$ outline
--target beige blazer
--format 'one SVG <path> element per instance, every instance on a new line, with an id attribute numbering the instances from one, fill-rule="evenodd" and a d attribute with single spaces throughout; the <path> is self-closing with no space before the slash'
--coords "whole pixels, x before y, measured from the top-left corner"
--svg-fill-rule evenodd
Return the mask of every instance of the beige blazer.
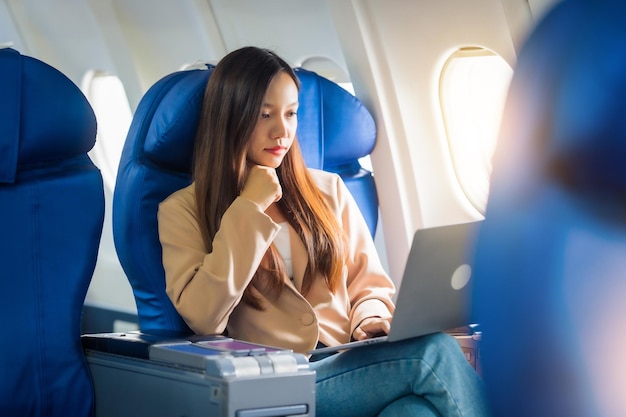
<path id="1" fill-rule="evenodd" d="M 225 213 L 213 243 L 213 251 L 209 253 L 201 238 L 195 205 L 194 184 L 176 192 L 160 204 L 158 214 L 159 235 L 163 250 L 163 261 L 166 277 L 166 292 L 179 313 L 194 332 L 201 334 L 213 334 L 227 331 L 230 336 L 238 339 L 288 348 L 301 353 L 314 348 L 319 340 L 327 346 L 348 342 L 353 331 L 364 318 L 375 316 L 390 318 L 394 310 L 392 299 L 395 290 L 392 282 L 383 270 L 367 226 L 354 200 L 338 175 L 316 170 L 309 170 L 346 233 L 349 253 L 347 262 L 343 269 L 342 284 L 335 293 L 331 293 L 321 279 L 315 280 L 306 298 L 299 293 L 307 261 L 305 248 L 295 231 L 289 228 L 294 283 L 285 275 L 285 288 L 277 298 L 259 291 L 264 311 L 256 310 L 240 302 L 243 292 L 250 282 L 266 251 L 281 227 L 249 200 L 238 196 Z"/>

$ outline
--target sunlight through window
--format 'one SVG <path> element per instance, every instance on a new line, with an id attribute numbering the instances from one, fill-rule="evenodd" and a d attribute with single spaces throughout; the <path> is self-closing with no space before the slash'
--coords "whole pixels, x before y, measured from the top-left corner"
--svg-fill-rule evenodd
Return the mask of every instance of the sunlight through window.
<path id="1" fill-rule="evenodd" d="M 443 117 L 454 168 L 460 185 L 470 202 L 481 212 L 485 212 L 489 189 L 489 182 L 492 166 L 492 157 L 495 149 L 504 103 L 513 72 L 505 60 L 492 52 L 482 48 L 463 48 L 451 55 L 443 68 L 440 86 L 440 97 Z"/>

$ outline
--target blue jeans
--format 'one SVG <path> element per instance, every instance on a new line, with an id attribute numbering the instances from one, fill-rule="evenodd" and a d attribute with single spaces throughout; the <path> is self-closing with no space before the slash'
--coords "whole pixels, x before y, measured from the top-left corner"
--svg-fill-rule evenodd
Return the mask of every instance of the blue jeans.
<path id="1" fill-rule="evenodd" d="M 444 332 L 402 341 L 368 346 L 343 352 L 311 363 L 310 367 L 316 371 L 316 417 L 366 417 L 370 416 L 391 417 L 419 416 L 424 417 L 487 417 L 488 413 L 481 379 L 466 359 L 457 341 Z"/>

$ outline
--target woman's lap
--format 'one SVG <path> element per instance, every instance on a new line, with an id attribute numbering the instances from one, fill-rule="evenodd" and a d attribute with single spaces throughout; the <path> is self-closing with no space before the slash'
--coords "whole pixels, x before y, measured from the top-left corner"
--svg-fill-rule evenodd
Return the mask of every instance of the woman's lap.
<path id="1" fill-rule="evenodd" d="M 407 407 L 414 410 L 413 414 L 403 415 L 434 416 L 433 408 L 442 416 L 487 417 L 480 378 L 466 360 L 458 343 L 449 335 L 439 333 L 403 341 L 367 346 L 338 354 L 310 364 L 317 374 L 316 393 L 317 417 L 329 416 L 354 417 L 376 416 L 386 407 Z M 408 396 L 417 396 L 427 401 L 402 400 L 398 405 L 392 403 Z"/>

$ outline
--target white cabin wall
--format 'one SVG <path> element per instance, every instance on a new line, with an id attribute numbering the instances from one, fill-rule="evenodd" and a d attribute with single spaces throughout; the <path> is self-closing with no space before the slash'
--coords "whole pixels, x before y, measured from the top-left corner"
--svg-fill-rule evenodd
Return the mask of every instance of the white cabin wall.
<path id="1" fill-rule="evenodd" d="M 461 191 L 455 176 L 449 154 L 439 102 L 439 78 L 446 59 L 460 47 L 479 46 L 491 50 L 502 57 L 513 67 L 518 39 L 530 25 L 528 3 L 524 0 L 506 1 L 506 10 L 500 0 L 440 0 L 436 2 L 426 0 L 407 2 L 403 0 L 336 0 L 329 3 L 356 92 L 376 115 L 379 132 L 378 143 L 371 158 L 383 204 L 381 208 L 391 277 L 397 282 L 401 279 L 412 236 L 416 229 L 483 218 L 481 214 L 473 207 Z"/>
<path id="2" fill-rule="evenodd" d="M 22 50 L 23 46 L 22 38 L 11 12 L 6 0 L 0 0 L 0 45 L 8 45 L 19 50 Z"/>
<path id="3" fill-rule="evenodd" d="M 516 53 L 514 57 L 508 57 L 512 59 L 507 62 L 513 67 L 515 64 L 516 56 L 524 42 L 529 31 L 533 24 L 534 19 L 532 13 L 532 9 L 528 0 L 500 0 L 502 7 L 508 26 L 512 42 Z M 535 0 L 538 1 L 554 1 L 552 0 Z"/>

